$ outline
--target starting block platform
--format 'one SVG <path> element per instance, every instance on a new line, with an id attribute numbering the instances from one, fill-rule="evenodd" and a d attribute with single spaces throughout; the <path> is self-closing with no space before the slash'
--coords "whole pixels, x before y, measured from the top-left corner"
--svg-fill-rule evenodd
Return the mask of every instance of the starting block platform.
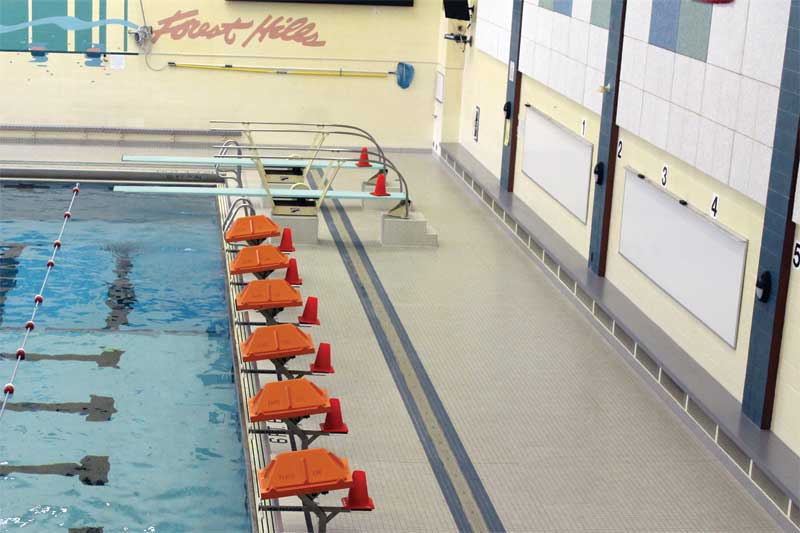
<path id="1" fill-rule="evenodd" d="M 114 192 L 153 194 L 181 194 L 213 196 L 267 197 L 267 192 L 262 188 L 228 188 L 206 187 L 160 186 L 144 186 L 120 185 L 114 187 Z M 402 201 L 407 200 L 406 192 L 390 192 L 385 196 L 375 196 L 368 192 L 361 191 L 331 190 L 325 191 L 318 189 L 305 189 L 269 188 L 269 194 L 274 198 L 319 200 L 323 195 L 328 199 L 351 200 L 393 200 Z"/>
<path id="2" fill-rule="evenodd" d="M 247 168 L 256 168 L 255 158 L 237 157 L 193 157 L 171 156 L 122 155 L 122 162 L 159 165 L 203 167 L 224 166 L 239 166 Z M 345 161 L 326 159 L 299 159 L 267 158 L 261 157 L 261 164 L 266 168 L 306 168 L 325 169 L 331 167 L 349 169 L 383 170 L 385 165 L 372 161 L 369 166 L 359 166 L 358 161 Z"/>
<path id="3" fill-rule="evenodd" d="M 281 269 L 287 269 L 289 266 L 290 258 L 286 255 L 280 252 L 277 247 L 270 245 L 260 245 L 242 248 L 238 253 L 231 265 L 231 275 L 253 274 L 259 278 L 266 278 L 271 272 Z"/>
<path id="4" fill-rule="evenodd" d="M 265 326 L 255 329 L 245 341 L 240 344 L 243 361 L 252 362 L 263 360 L 286 359 L 315 353 L 314 343 L 311 336 L 303 332 L 300 328 L 293 324 L 279 324 L 270 326 Z"/>
<path id="5" fill-rule="evenodd" d="M 241 242 L 245 241 L 252 244 L 257 244 L 268 238 L 280 236 L 281 232 L 280 227 L 267 217 L 263 215 L 257 215 L 242 217 L 235 219 L 230 227 L 225 234 L 225 241 L 228 243 Z"/>
<path id="6" fill-rule="evenodd" d="M 326 389 L 321 388 L 304 378 L 280 381 L 269 382 L 253 397 L 248 400 L 251 422 L 261 422 L 272 420 L 298 419 L 317 414 L 327 413 L 332 406 Z"/>
<path id="7" fill-rule="evenodd" d="M 283 279 L 260 279 L 249 282 L 236 297 L 236 307 L 237 311 L 253 310 L 261 313 L 266 319 L 269 325 L 275 323 L 274 318 L 277 314 L 287 307 L 301 307 L 303 303 L 300 292 Z"/>
<path id="8" fill-rule="evenodd" d="M 302 495 L 317 494 L 334 490 L 349 489 L 354 483 L 347 459 L 338 457 L 326 449 L 316 448 L 313 449 L 281 453 L 274 457 L 267 468 L 260 470 L 258 474 L 259 486 L 261 498 L 265 500 Z"/>

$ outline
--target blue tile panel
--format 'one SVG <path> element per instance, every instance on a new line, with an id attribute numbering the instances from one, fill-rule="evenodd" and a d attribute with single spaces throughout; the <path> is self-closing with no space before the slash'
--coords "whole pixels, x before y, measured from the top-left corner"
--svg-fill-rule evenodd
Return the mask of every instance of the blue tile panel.
<path id="1" fill-rule="evenodd" d="M 760 427 L 766 429 L 770 428 L 781 345 L 782 328 L 797 326 L 783 323 L 786 301 L 786 286 L 790 265 L 790 247 L 793 237 L 794 225 L 791 220 L 796 187 L 798 162 L 796 158 L 800 125 L 800 23 L 800 0 L 792 0 L 782 76 L 766 207 L 759 261 L 758 273 L 768 271 L 772 274 L 773 294 L 766 303 L 755 300 L 742 405 L 743 413 Z"/>
<path id="2" fill-rule="evenodd" d="M 553 5 L 553 10 L 562 14 L 570 17 L 572 16 L 573 0 L 554 0 Z"/>
<path id="3" fill-rule="evenodd" d="M 678 38 L 678 31 L 681 7 L 681 0 L 653 0 L 653 4 L 651 14 L 651 19 L 649 40 L 650 44 L 672 51 L 676 51 Z"/>
<path id="4" fill-rule="evenodd" d="M 590 24 L 607 29 L 609 29 L 610 25 L 611 0 L 593 0 L 590 18 Z"/>
<path id="5" fill-rule="evenodd" d="M 705 62 L 707 58 L 712 16 L 712 4 L 702 3 L 691 0 L 682 0 L 679 21 L 676 53 L 684 55 Z"/>
<path id="6" fill-rule="evenodd" d="M 47 50 L 54 51 L 67 51 L 67 30 L 64 29 L 54 24 L 44 24 L 46 25 L 34 26 L 32 30 L 32 43 L 45 46 Z M 67 4 L 67 0 L 37 0 L 32 3 L 32 15 L 31 20 L 35 20 L 43 18 L 61 16 L 66 16 L 68 12 Z"/>
<path id="7" fill-rule="evenodd" d="M 511 107 L 509 116 L 513 118 L 509 133 L 509 141 L 502 146 L 501 182 L 503 189 L 513 188 L 513 181 L 517 135 L 516 123 L 519 112 L 517 98 L 517 85 L 522 83 L 522 76 L 517 73 L 513 76 L 513 80 L 507 79 L 506 101 Z M 510 44 L 509 60 L 519 69 L 519 58 L 524 0 L 513 0 L 512 22 Z"/>
<path id="8" fill-rule="evenodd" d="M 615 147 L 617 136 L 616 118 L 619 77 L 619 66 L 621 61 L 625 8 L 625 0 L 612 0 L 610 7 L 609 30 L 604 85 L 611 87 L 603 96 L 600 130 L 598 144 L 598 162 L 604 166 L 604 176 L 601 184 L 596 184 L 593 202 L 589 257 L 589 266 L 594 273 L 602 276 L 604 272 L 610 219 L 606 215 L 610 212 L 613 187 L 613 176 L 616 153 Z"/>

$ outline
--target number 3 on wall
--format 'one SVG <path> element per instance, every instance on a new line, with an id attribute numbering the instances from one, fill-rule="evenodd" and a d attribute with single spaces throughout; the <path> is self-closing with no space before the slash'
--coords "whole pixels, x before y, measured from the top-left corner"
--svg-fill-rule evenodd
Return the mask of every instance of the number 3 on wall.
<path id="1" fill-rule="evenodd" d="M 795 269 L 800 269 L 800 241 L 796 241 L 794 246 L 792 258 L 792 264 Z"/>
<path id="2" fill-rule="evenodd" d="M 665 165 L 662 168 L 662 174 L 661 183 L 662 187 L 667 187 L 668 175 L 668 167 L 669 166 Z"/>
<path id="3" fill-rule="evenodd" d="M 710 213 L 711 217 L 715 219 L 717 218 L 718 210 L 719 197 L 717 194 L 713 194 L 712 202 L 710 208 Z"/>

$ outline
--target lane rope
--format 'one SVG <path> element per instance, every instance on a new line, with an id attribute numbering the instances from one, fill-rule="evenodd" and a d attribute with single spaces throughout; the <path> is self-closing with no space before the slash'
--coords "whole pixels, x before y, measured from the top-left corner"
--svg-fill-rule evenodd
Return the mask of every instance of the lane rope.
<path id="1" fill-rule="evenodd" d="M 25 325 L 25 333 L 20 346 L 16 352 L 16 360 L 11 377 L 3 389 L 3 401 L 0 407 L 0 420 L 5 411 L 8 400 L 13 395 L 15 388 L 14 382 L 21 362 L 25 357 L 25 346 L 29 337 L 35 326 L 35 318 L 44 300 L 45 289 L 51 272 L 55 265 L 55 258 L 62 245 L 62 239 L 68 222 L 72 217 L 72 209 L 76 198 L 79 192 L 80 183 L 76 183 L 72 190 L 72 196 L 67 209 L 64 213 L 62 225 L 57 238 L 53 243 L 53 250 L 47 264 L 45 275 L 39 292 L 35 295 L 33 310 L 30 318 Z"/>

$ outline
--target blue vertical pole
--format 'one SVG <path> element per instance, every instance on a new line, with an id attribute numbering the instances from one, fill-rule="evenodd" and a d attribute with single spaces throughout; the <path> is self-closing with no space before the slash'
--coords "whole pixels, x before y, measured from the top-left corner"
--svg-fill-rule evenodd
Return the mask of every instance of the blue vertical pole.
<path id="1" fill-rule="evenodd" d="M 589 268 L 600 277 L 605 275 L 608 241 L 612 204 L 616 155 L 619 129 L 616 123 L 616 118 L 618 103 L 618 92 L 622 54 L 626 5 L 626 0 L 612 0 L 610 18 L 604 85 L 607 89 L 604 93 L 603 98 L 598 146 L 598 157 L 592 215 L 589 256 Z"/>
<path id="2" fill-rule="evenodd" d="M 771 277 L 772 293 L 765 301 L 755 300 L 753 314 L 742 407 L 743 413 L 762 429 L 770 429 L 781 346 L 790 271 L 791 249 L 795 228 L 792 218 L 800 154 L 800 0 L 792 0 L 785 51 L 765 213 L 758 269 L 759 278 L 766 273 Z"/>
<path id="3" fill-rule="evenodd" d="M 518 116 L 518 110 L 520 106 L 521 74 L 519 70 L 519 62 L 522 22 L 524 0 L 514 0 L 513 8 L 507 83 L 506 100 L 503 109 L 505 116 L 504 125 L 503 146 L 501 170 L 501 189 L 509 191 L 513 191 L 516 155 Z"/>

